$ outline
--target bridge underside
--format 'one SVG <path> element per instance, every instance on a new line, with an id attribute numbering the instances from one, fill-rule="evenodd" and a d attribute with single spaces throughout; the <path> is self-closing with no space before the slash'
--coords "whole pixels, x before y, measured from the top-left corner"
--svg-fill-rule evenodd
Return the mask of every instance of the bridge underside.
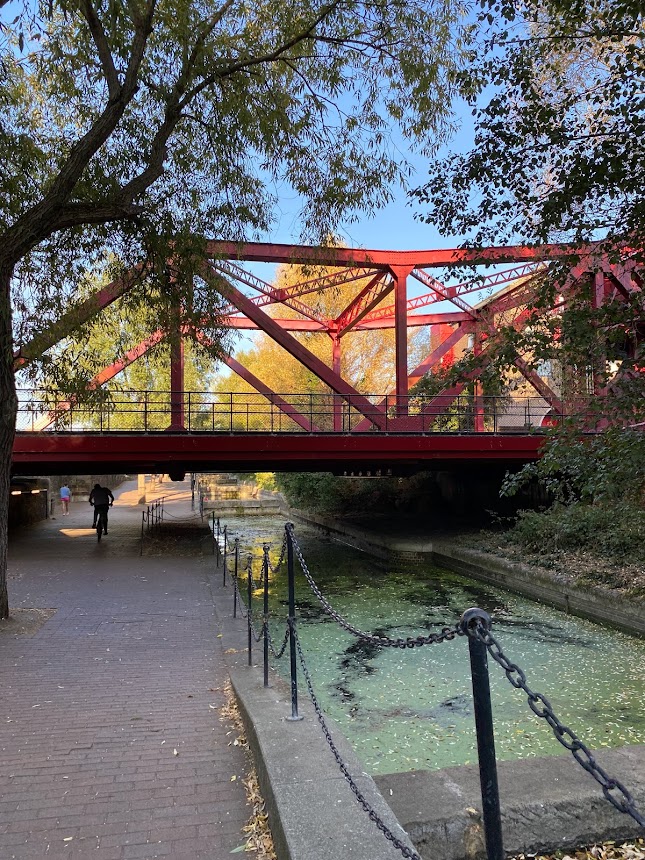
<path id="1" fill-rule="evenodd" d="M 410 474 L 418 471 L 463 468 L 472 468 L 475 461 L 482 466 L 514 468 L 537 459 L 545 437 L 539 435 L 443 434 L 397 436 L 380 433 L 355 434 L 347 437 L 333 434 L 195 434 L 167 432 L 156 434 L 114 432 L 109 435 L 73 432 L 69 433 L 18 433 L 14 445 L 13 472 L 20 475 L 66 474 L 157 473 L 200 471 L 326 471 L 338 474 Z"/>

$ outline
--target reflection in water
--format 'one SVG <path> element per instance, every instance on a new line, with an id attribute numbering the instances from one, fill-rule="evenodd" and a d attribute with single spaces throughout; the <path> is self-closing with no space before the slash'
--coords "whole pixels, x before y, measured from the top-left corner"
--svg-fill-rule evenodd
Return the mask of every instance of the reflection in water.
<path id="1" fill-rule="evenodd" d="M 403 637 L 438 630 L 457 621 L 465 609 L 476 604 L 494 616 L 494 632 L 507 656 L 526 671 L 529 687 L 547 696 L 562 722 L 570 727 L 592 748 L 645 742 L 645 642 L 424 563 L 401 570 L 389 570 L 384 563 L 298 525 L 295 532 L 313 577 L 336 610 L 361 629 L 380 636 Z M 472 763 L 476 757 L 467 643 L 464 639 L 415 649 L 390 648 L 355 639 L 325 614 L 297 566 L 297 612 L 299 633 L 321 705 L 339 724 L 371 774 Z M 510 686 L 501 668 L 490 662 L 497 753 L 502 760 L 563 753 L 545 722 L 535 717 L 526 704 L 526 696 Z M 263 517 L 227 519 L 229 537 L 239 536 L 242 559 L 249 551 L 259 558 L 264 542 L 270 543 L 272 560 L 276 561 L 282 542 L 283 520 Z M 281 642 L 286 616 L 286 567 L 271 575 L 272 636 Z M 289 663 L 286 656 L 276 666 L 286 677 Z"/>

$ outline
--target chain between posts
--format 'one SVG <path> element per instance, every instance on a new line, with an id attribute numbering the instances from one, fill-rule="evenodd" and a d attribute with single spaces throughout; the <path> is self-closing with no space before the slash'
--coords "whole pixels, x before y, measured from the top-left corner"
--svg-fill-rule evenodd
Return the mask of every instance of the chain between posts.
<path id="1" fill-rule="evenodd" d="M 523 670 L 507 658 L 493 634 L 481 625 L 477 625 L 474 630 L 474 634 L 486 647 L 492 659 L 501 666 L 512 686 L 525 692 L 528 698 L 528 705 L 537 717 L 545 719 L 560 744 L 572 753 L 574 758 L 600 785 L 606 799 L 619 811 L 629 815 L 641 826 L 645 827 L 645 816 L 638 811 L 631 793 L 618 779 L 609 776 L 603 768 L 598 764 L 589 748 L 579 739 L 575 733 L 561 722 L 554 712 L 550 703 L 544 695 L 535 692 L 528 686 L 526 676 Z"/>
<path id="2" fill-rule="evenodd" d="M 361 639 L 383 647 L 412 648 L 449 641 L 456 637 L 465 635 L 458 622 L 451 627 L 443 627 L 441 632 L 396 639 L 368 633 L 359 629 L 346 620 L 335 610 L 324 596 L 311 575 L 300 548 L 293 534 L 293 524 L 288 523 L 285 528 L 289 533 L 293 542 L 294 550 L 304 575 L 311 589 L 325 610 L 343 629 Z"/>
<path id="3" fill-rule="evenodd" d="M 317 718 L 330 749 L 342 773 L 359 804 L 368 815 L 370 819 L 383 834 L 386 839 L 408 860 L 421 860 L 419 854 L 411 849 L 395 836 L 371 805 L 356 784 L 347 766 L 343 760 L 334 742 L 317 699 L 314 692 L 310 674 L 305 660 L 300 641 L 295 628 L 295 623 L 292 628 L 299 660 L 307 686 L 308 690 Z"/>

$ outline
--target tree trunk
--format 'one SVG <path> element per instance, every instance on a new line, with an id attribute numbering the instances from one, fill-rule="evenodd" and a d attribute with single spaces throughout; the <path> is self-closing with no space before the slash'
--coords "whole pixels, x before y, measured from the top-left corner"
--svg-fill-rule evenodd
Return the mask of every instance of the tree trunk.
<path id="1" fill-rule="evenodd" d="M 8 618 L 9 612 L 7 581 L 8 514 L 10 480 L 17 409 L 17 401 L 13 363 L 12 315 L 10 299 L 11 267 L 0 268 L 0 619 Z"/>

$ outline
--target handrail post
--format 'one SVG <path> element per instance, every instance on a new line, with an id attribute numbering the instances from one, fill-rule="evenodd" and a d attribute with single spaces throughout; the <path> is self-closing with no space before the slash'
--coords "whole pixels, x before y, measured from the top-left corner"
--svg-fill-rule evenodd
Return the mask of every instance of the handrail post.
<path id="1" fill-rule="evenodd" d="M 464 613 L 461 620 L 461 628 L 468 636 L 479 766 L 485 841 L 488 860 L 504 860 L 499 793 L 498 785 L 491 699 L 486 646 L 475 634 L 477 626 L 489 630 L 491 625 L 490 615 L 478 608 L 471 608 Z"/>
<path id="2" fill-rule="evenodd" d="M 215 524 L 215 514 L 213 510 L 211 520 L 211 526 L 212 550 L 212 554 L 215 555 L 216 553 Z"/>
<path id="3" fill-rule="evenodd" d="M 235 544 L 234 567 L 234 593 L 233 616 L 235 619 L 237 616 L 237 601 L 239 582 L 238 578 L 239 558 L 239 538 L 235 537 Z"/>
<path id="4" fill-rule="evenodd" d="M 140 556 L 142 556 L 143 550 L 144 533 L 145 513 L 146 512 L 142 511 L 141 533 L 140 544 Z"/>
<path id="5" fill-rule="evenodd" d="M 223 586 L 226 586 L 227 560 L 227 550 L 228 542 L 227 529 L 227 525 L 224 528 L 224 538 L 223 561 Z"/>
<path id="6" fill-rule="evenodd" d="M 252 590 L 252 555 L 249 554 L 247 560 L 247 623 L 248 645 L 248 665 L 252 666 Z"/>
<path id="7" fill-rule="evenodd" d="M 295 573 L 293 553 L 293 542 L 291 533 L 292 523 L 288 523 L 285 528 L 287 543 L 288 589 L 288 616 L 290 655 L 291 699 L 292 713 L 286 719 L 290 721 L 297 721 L 303 719 L 298 713 L 297 678 L 297 661 L 295 635 Z"/>
<path id="8" fill-rule="evenodd" d="M 268 601 L 269 595 L 269 545 L 264 543 L 263 550 L 264 554 L 263 563 L 263 608 L 264 620 L 263 631 L 264 635 L 263 650 L 264 687 L 269 687 L 269 636 L 268 621 L 269 605 Z"/>

